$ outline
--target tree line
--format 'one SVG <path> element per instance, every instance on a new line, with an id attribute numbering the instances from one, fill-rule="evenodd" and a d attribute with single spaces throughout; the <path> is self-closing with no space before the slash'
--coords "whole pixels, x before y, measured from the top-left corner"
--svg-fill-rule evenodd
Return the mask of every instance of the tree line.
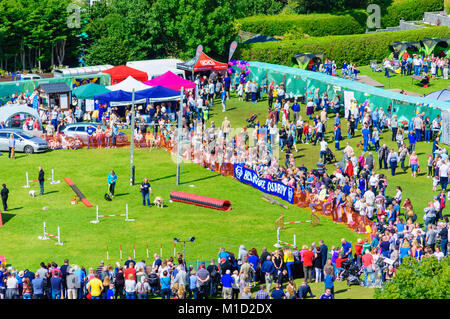
<path id="1" fill-rule="evenodd" d="M 229 45 L 236 37 L 238 32 L 234 24 L 235 19 L 258 14 L 277 14 L 288 8 L 295 8 L 296 13 L 332 11 L 338 7 L 360 7 L 370 2 L 390 2 L 386 0 L 219 0 L 97 0 L 91 7 L 88 0 L 0 0 L 0 70 L 16 71 L 20 70 L 49 71 L 64 64 L 73 67 L 86 63 L 90 65 L 105 64 L 119 65 L 134 60 L 174 57 L 185 59 L 193 58 L 197 45 L 202 44 L 205 52 L 215 58 L 226 60 Z M 68 23 L 76 12 L 67 9 L 75 4 L 80 7 L 79 27 L 70 27 Z"/>

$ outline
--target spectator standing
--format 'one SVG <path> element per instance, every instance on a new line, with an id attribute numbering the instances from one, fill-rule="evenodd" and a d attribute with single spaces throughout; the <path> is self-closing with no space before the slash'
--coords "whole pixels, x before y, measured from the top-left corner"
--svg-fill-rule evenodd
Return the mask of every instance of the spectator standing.
<path id="1" fill-rule="evenodd" d="M 33 299 L 43 299 L 44 297 L 44 279 L 40 276 L 39 272 L 35 272 L 35 277 L 31 282 L 32 287 L 33 291 Z"/>
<path id="2" fill-rule="evenodd" d="M 305 281 L 308 283 L 311 283 L 312 281 L 312 273 L 314 254 L 312 250 L 313 248 L 312 246 L 311 249 L 307 250 L 303 253 L 303 269 Z"/>
<path id="3" fill-rule="evenodd" d="M 78 279 L 76 275 L 73 273 L 75 272 L 74 268 L 70 267 L 68 271 L 68 273 L 66 277 L 67 299 L 77 299 L 77 295 Z"/>
<path id="4" fill-rule="evenodd" d="M 2 184 L 2 191 L 1 189 L 0 193 L 2 200 L 3 207 L 5 212 L 8 211 L 7 200 L 8 200 L 9 192 L 8 187 L 7 189 L 6 184 Z"/>
<path id="5" fill-rule="evenodd" d="M 63 288 L 62 281 L 62 279 L 58 273 L 59 272 L 53 272 L 52 277 L 50 283 L 51 285 L 52 297 L 50 298 L 55 299 L 61 299 L 61 292 Z"/>
<path id="6" fill-rule="evenodd" d="M 125 298 L 128 299 L 136 299 L 136 282 L 134 277 L 132 273 L 129 273 L 128 276 L 126 276 L 124 277 L 128 279 L 125 280 Z M 103 283 L 102 285 L 102 290 L 103 288 Z M 126 272 L 123 273 L 126 274 Z"/>
<path id="7" fill-rule="evenodd" d="M 44 187 L 45 177 L 45 173 L 41 166 L 39 166 L 38 180 L 40 187 L 40 195 L 44 195 Z"/>
<path id="8" fill-rule="evenodd" d="M 160 276 L 161 290 L 161 295 L 162 299 L 170 299 L 171 289 L 171 278 L 167 270 L 164 270 L 161 277 Z"/>
<path id="9" fill-rule="evenodd" d="M 209 272 L 206 269 L 205 263 L 204 262 L 200 265 L 200 269 L 197 272 L 197 281 L 198 295 L 198 299 L 207 299 L 210 276 Z"/>
<path id="10" fill-rule="evenodd" d="M 16 142 L 14 136 L 15 135 L 11 133 L 10 135 L 9 142 L 9 153 L 8 158 L 12 158 L 15 159 L 15 152 Z"/>
<path id="11" fill-rule="evenodd" d="M 210 277 L 209 284 L 209 294 L 211 297 L 216 295 L 218 290 L 218 286 L 220 279 L 220 275 L 219 270 L 217 265 L 215 265 L 215 261 L 216 260 L 212 259 L 209 266 L 207 268 Z"/>
<path id="12" fill-rule="evenodd" d="M 101 280 L 99 279 L 99 275 L 96 273 L 95 273 L 93 278 L 88 281 L 87 288 L 88 292 L 90 295 L 91 299 L 100 299 L 100 296 L 103 290 L 103 284 Z"/>
<path id="13" fill-rule="evenodd" d="M 228 269 L 224 275 L 222 277 L 220 281 L 222 285 L 222 293 L 223 299 L 232 299 L 232 285 L 234 282 L 234 280 L 232 276 L 229 274 L 232 272 Z"/>

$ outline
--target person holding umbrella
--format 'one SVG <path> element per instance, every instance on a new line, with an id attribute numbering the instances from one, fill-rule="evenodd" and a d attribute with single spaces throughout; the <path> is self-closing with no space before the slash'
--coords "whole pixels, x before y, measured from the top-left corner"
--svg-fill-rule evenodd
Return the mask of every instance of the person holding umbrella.
<path id="1" fill-rule="evenodd" d="M 109 189 L 109 193 L 112 198 L 114 198 L 115 187 L 117 179 L 117 175 L 115 174 L 114 170 L 111 170 L 111 171 L 107 178 L 107 181 Z"/>

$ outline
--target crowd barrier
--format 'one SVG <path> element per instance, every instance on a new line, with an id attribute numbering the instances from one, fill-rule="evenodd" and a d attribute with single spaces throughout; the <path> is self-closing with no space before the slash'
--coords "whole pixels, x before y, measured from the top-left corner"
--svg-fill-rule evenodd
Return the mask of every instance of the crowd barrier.
<path id="1" fill-rule="evenodd" d="M 313 202 L 313 196 L 308 192 L 297 189 L 294 196 L 294 205 L 301 208 L 311 209 L 312 213 L 319 213 L 336 223 L 343 224 L 355 232 L 369 236 L 373 235 L 373 231 L 375 230 L 373 222 L 367 218 L 365 218 L 351 208 L 343 206 L 344 205 L 337 206 L 331 201 L 325 201 Z M 206 168 L 216 172 L 224 176 L 230 176 L 234 177 L 234 165 L 230 163 L 209 163 L 202 161 L 201 165 Z M 176 152 L 176 142 L 174 146 L 168 139 L 167 141 L 165 137 L 161 136 L 161 147 L 166 149 L 169 152 Z M 194 157 L 192 151 L 187 159 L 192 160 Z"/>

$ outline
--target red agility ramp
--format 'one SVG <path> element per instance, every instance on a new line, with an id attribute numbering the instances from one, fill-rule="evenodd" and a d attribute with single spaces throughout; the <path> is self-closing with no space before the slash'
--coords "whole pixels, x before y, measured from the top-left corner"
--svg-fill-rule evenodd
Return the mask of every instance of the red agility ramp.
<path id="1" fill-rule="evenodd" d="M 213 198 L 199 195 L 182 192 L 176 191 L 172 191 L 170 194 L 170 199 L 173 201 L 185 203 L 215 209 L 225 211 L 231 210 L 231 205 L 230 201 Z"/>
<path id="2" fill-rule="evenodd" d="M 64 180 L 72 189 L 78 196 L 83 203 L 84 203 L 86 207 L 91 207 L 93 206 L 85 196 L 78 188 L 73 182 L 70 178 L 64 178 Z"/>

